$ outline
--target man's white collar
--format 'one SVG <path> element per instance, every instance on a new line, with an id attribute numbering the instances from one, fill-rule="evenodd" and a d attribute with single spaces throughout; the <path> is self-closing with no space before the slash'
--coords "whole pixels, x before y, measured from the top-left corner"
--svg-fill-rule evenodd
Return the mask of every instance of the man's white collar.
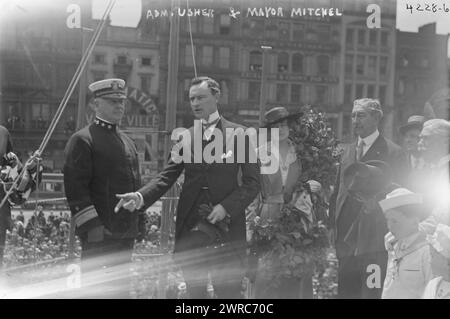
<path id="1" fill-rule="evenodd" d="M 208 124 L 209 123 L 213 122 L 220 118 L 219 112 L 217 111 L 214 112 L 209 115 L 207 122 L 205 119 L 201 119 L 201 123 L 204 125 Z"/>
<path id="2" fill-rule="evenodd" d="M 362 139 L 363 140 L 366 146 L 372 145 L 378 137 L 380 134 L 377 128 L 373 133 L 368 136 L 367 136 L 364 138 L 358 137 L 358 145 Z"/>

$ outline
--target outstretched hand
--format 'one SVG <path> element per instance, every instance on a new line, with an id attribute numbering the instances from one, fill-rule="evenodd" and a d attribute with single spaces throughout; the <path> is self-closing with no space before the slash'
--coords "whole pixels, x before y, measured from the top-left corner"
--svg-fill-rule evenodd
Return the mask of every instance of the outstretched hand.
<path id="1" fill-rule="evenodd" d="M 139 196 L 138 197 L 137 192 L 133 192 L 129 193 L 121 194 L 116 194 L 116 195 L 120 200 L 117 204 L 114 210 L 115 213 L 119 212 L 119 211 L 122 207 L 127 210 L 131 212 L 132 212 L 137 209 L 141 206 L 141 200 Z"/>

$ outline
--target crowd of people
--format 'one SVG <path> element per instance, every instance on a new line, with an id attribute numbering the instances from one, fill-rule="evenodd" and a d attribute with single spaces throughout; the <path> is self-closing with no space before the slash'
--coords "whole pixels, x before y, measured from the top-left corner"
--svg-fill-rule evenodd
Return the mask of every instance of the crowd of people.
<path id="1" fill-rule="evenodd" d="M 70 214 L 61 212 L 57 214 L 52 211 L 46 217 L 42 209 L 37 209 L 29 219 L 25 221 L 24 213 L 20 211 L 16 216 L 12 216 L 13 225 L 11 229 L 7 234 L 4 258 L 4 267 L 6 268 L 60 258 L 68 258 L 69 248 Z M 79 254 L 79 241 L 75 241 L 76 246 L 75 251 Z"/>

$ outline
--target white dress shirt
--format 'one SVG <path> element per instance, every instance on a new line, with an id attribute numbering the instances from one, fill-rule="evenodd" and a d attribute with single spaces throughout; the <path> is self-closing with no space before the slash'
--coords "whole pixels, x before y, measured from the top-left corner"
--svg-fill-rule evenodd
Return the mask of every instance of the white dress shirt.
<path id="1" fill-rule="evenodd" d="M 218 111 L 214 111 L 216 112 L 210 114 L 208 118 L 208 120 L 202 119 L 201 118 L 201 123 L 202 125 L 206 125 L 215 121 L 217 122 L 207 128 L 204 132 L 203 139 L 209 140 L 211 137 L 215 128 L 216 128 L 218 121 L 216 120 L 220 119 L 220 115 L 219 115 Z"/>
<path id="2" fill-rule="evenodd" d="M 362 157 L 364 156 L 376 140 L 380 134 L 377 128 L 373 133 L 368 136 L 364 138 L 358 137 L 358 141 L 357 145 L 360 145 L 362 139 L 364 142 Z"/>

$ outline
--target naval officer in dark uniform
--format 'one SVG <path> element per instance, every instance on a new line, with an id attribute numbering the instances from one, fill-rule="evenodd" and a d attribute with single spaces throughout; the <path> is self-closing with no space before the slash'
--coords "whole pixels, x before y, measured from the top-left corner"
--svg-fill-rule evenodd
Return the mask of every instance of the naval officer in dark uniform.
<path id="1" fill-rule="evenodd" d="M 131 255 L 134 241 L 138 234 L 138 224 L 139 214 L 132 214 L 124 209 L 114 214 L 114 208 L 118 201 L 116 194 L 138 190 L 141 186 L 137 151 L 134 142 L 117 127 L 125 112 L 125 81 L 118 79 L 107 79 L 90 84 L 89 88 L 94 95 L 95 111 L 96 116 L 94 122 L 72 135 L 65 148 L 64 183 L 67 198 L 76 228 L 76 234 L 80 237 L 82 248 L 82 285 L 89 290 L 88 296 L 103 297 L 114 296 L 127 297 L 129 281 L 127 263 L 131 262 Z"/>

